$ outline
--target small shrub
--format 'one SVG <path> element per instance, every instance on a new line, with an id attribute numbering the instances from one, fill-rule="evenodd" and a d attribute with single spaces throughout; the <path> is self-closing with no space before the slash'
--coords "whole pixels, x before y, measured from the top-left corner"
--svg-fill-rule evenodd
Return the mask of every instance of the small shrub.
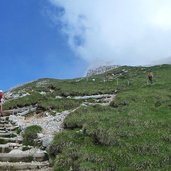
<path id="1" fill-rule="evenodd" d="M 37 133 L 39 133 L 43 130 L 42 129 L 40 126 L 36 125 L 32 125 L 32 126 L 27 127 L 24 132 L 23 135 L 23 144 L 26 145 L 37 146 L 38 145 L 36 141 L 35 141 L 37 137 Z"/>
<path id="2" fill-rule="evenodd" d="M 20 134 L 22 130 L 20 130 L 22 129 L 18 127 L 16 130 L 16 133 L 19 134 Z"/>

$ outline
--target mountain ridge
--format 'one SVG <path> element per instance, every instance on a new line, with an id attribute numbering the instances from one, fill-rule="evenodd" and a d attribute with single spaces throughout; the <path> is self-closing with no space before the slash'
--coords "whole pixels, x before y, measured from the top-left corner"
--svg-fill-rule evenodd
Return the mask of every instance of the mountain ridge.
<path id="1" fill-rule="evenodd" d="M 100 66 L 96 68 L 90 69 L 88 70 L 86 76 L 89 77 L 95 75 L 102 74 L 106 72 L 116 68 L 120 66 L 118 65 L 103 65 L 105 66 Z"/>

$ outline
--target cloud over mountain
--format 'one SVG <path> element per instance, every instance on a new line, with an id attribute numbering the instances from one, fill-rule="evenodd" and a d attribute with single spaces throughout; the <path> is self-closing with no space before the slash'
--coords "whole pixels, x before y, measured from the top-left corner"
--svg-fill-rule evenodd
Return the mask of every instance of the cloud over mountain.
<path id="1" fill-rule="evenodd" d="M 171 56 L 171 47 L 170 49 L 171 41 L 171 1 L 167 0 L 128 0 L 57 0 L 49 0 L 50 2 L 56 9 L 51 17 L 56 24 L 60 24 L 62 32 L 68 36 L 68 43 L 77 55 L 87 61 L 90 65 L 113 64 L 142 65 L 151 63 Z"/>

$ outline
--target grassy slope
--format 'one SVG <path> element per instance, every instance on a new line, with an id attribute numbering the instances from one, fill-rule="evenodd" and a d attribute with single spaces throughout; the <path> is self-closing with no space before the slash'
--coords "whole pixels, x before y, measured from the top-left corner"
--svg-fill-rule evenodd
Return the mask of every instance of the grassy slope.
<path id="1" fill-rule="evenodd" d="M 86 79 L 87 78 L 83 79 L 79 80 L 81 81 L 71 80 L 67 80 L 45 79 L 41 79 L 24 85 L 17 88 L 12 91 L 15 94 L 22 94 L 26 93 L 26 92 L 31 94 L 30 96 L 26 96 L 18 99 L 14 99 L 9 101 L 5 103 L 4 108 L 5 109 L 12 109 L 14 108 L 26 106 L 38 104 L 40 107 L 46 110 L 52 109 L 54 110 L 61 111 L 75 108 L 79 106 L 82 102 L 82 100 L 75 100 L 65 98 L 68 96 L 72 96 L 89 95 L 96 94 L 109 93 L 114 92 L 116 85 L 116 80 L 113 84 L 113 82 L 108 82 L 104 83 L 103 78 L 99 79 L 96 79 L 96 82 L 92 82 L 92 78 Z M 62 99 L 55 99 L 56 96 L 61 96 L 64 98 Z M 42 92 L 46 92 L 46 96 L 39 93 Z"/>
<path id="2" fill-rule="evenodd" d="M 45 110 L 54 110 L 61 111 L 70 109 L 75 108 L 81 104 L 83 100 L 76 100 L 68 99 L 65 97 L 70 96 L 91 95 L 93 94 L 112 93 L 115 91 L 117 82 L 115 81 L 110 81 L 104 82 L 103 80 L 108 78 L 109 72 L 108 74 L 104 74 L 92 77 L 80 79 L 69 80 L 44 79 L 41 79 L 24 85 L 17 88 L 12 91 L 15 94 L 21 94 L 28 93 L 32 94 L 30 96 L 26 96 L 21 98 L 8 101 L 4 106 L 4 109 L 12 109 L 14 108 L 26 106 L 38 104 L 39 106 Z M 122 68 L 119 68 L 112 72 L 122 72 Z M 62 99 L 55 99 L 56 96 L 61 96 L 64 98 Z M 39 93 L 42 92 L 46 92 L 46 96 Z M 94 83 L 92 80 L 94 77 L 96 80 Z M 122 77 L 121 82 L 125 81 Z M 124 86 L 126 82 L 123 84 Z"/>
<path id="3" fill-rule="evenodd" d="M 171 66 L 167 65 L 152 67 L 155 75 L 155 83 L 152 85 L 147 85 L 145 75 L 148 69 L 136 68 L 126 68 L 130 71 L 119 80 L 119 86 L 117 87 L 115 81 L 109 84 L 113 83 L 113 90 L 109 88 L 107 84 L 103 87 L 104 91 L 112 91 L 117 88 L 119 91 L 116 100 L 112 102 L 110 107 L 103 107 L 99 106 L 91 107 L 83 107 L 66 118 L 64 123 L 66 130 L 63 132 L 56 135 L 49 151 L 50 156 L 55 160 L 54 170 L 68 170 L 72 167 L 75 170 L 155 170 L 171 170 L 171 119 L 171 76 Z M 105 75 L 98 75 L 97 79 L 101 80 Z M 126 85 L 128 78 L 131 82 L 130 86 Z"/>

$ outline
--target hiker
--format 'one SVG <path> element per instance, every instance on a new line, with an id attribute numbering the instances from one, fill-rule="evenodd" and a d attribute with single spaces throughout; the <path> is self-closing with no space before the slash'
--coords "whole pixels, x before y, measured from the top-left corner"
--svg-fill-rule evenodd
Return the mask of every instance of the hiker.
<path id="1" fill-rule="evenodd" d="M 148 79 L 152 85 L 153 82 L 153 78 L 154 76 L 152 71 L 149 71 L 148 74 Z"/>
<path id="2" fill-rule="evenodd" d="M 4 94 L 2 90 L 0 90 L 0 116 L 3 116 L 3 109 L 2 105 L 4 96 Z"/>

